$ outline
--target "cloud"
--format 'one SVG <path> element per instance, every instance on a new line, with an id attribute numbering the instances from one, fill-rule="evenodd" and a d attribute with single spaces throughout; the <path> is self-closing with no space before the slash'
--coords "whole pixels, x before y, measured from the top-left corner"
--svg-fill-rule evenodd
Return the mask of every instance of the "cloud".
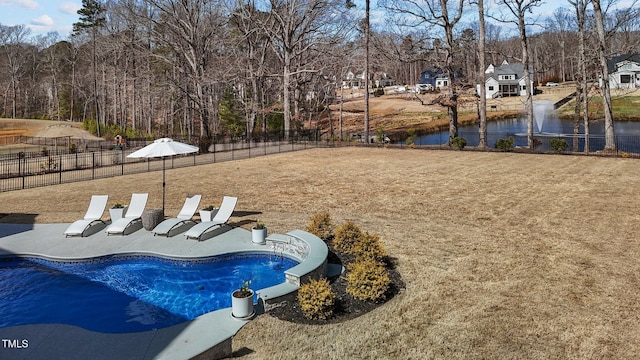
<path id="1" fill-rule="evenodd" d="M 54 22 L 53 22 L 52 18 L 47 15 L 43 15 L 39 17 L 31 20 L 31 24 L 36 25 L 45 26 L 49 26 L 53 25 Z"/>
<path id="2" fill-rule="evenodd" d="M 24 8 L 29 9 L 36 9 L 40 8 L 40 6 L 36 1 L 30 0 L 0 0 L 0 6 L 15 6 Z"/>
<path id="3" fill-rule="evenodd" d="M 73 15 L 77 14 L 77 12 L 81 7 L 82 6 L 77 3 L 69 2 L 64 2 L 59 5 L 58 10 L 66 14 Z"/>

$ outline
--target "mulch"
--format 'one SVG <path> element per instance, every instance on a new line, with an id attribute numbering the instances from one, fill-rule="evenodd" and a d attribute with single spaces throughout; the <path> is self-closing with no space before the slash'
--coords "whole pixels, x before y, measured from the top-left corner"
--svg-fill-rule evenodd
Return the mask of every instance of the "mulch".
<path id="1" fill-rule="evenodd" d="M 367 313 L 386 303 L 402 291 L 405 287 L 401 274 L 396 270 L 395 261 L 391 258 L 387 258 L 385 261 L 391 282 L 389 288 L 385 294 L 384 298 L 377 301 L 363 301 L 355 298 L 346 292 L 347 281 L 346 280 L 346 271 L 338 276 L 329 279 L 332 290 L 336 296 L 333 314 L 329 319 L 323 320 L 308 319 L 304 315 L 297 301 L 286 301 L 280 306 L 268 312 L 267 314 L 282 320 L 300 324 L 317 325 L 339 323 L 352 319 Z M 353 259 L 351 256 L 337 251 L 328 243 L 329 250 L 328 263 L 342 265 L 351 263 Z"/>

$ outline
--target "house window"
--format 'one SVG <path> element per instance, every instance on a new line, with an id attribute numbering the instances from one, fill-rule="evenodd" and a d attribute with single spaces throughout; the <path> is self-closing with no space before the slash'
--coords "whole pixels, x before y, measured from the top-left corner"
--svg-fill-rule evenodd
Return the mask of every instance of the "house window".
<path id="1" fill-rule="evenodd" d="M 488 87 L 489 92 L 490 91 L 494 91 L 494 85 L 493 87 L 492 85 Z"/>
<path id="2" fill-rule="evenodd" d="M 627 84 L 631 83 L 631 75 L 625 74 L 627 75 L 622 75 L 621 73 L 620 78 L 620 82 L 623 84 Z"/>

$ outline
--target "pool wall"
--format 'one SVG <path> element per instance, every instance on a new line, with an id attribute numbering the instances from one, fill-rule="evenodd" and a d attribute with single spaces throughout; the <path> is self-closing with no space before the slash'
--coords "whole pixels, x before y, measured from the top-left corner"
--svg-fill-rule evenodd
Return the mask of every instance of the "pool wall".
<path id="1" fill-rule="evenodd" d="M 286 301 L 296 301 L 297 289 L 311 279 L 318 279 L 326 276 L 327 268 L 328 248 L 322 239 L 310 233 L 300 230 L 294 230 L 284 235 L 278 234 L 271 235 L 266 238 L 266 243 L 265 247 L 270 248 L 276 254 L 281 254 L 284 256 L 289 256 L 300 261 L 301 263 L 286 271 L 285 270 L 286 282 L 268 288 L 257 290 L 258 302 L 265 312 L 277 307 Z"/>

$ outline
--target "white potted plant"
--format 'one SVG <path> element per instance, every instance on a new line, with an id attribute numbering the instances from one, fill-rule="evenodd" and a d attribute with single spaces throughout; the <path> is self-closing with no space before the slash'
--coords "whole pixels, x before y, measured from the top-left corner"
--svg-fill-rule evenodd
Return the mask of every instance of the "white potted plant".
<path id="1" fill-rule="evenodd" d="M 209 205 L 200 210 L 199 213 L 202 222 L 208 221 L 212 221 L 213 218 L 219 209 L 212 205 Z"/>
<path id="2" fill-rule="evenodd" d="M 261 221 L 257 221 L 255 225 L 252 228 L 252 241 L 254 244 L 258 244 L 262 245 L 266 243 L 267 229 L 265 225 Z"/>
<path id="3" fill-rule="evenodd" d="M 119 219 L 124 217 L 128 208 L 129 207 L 125 204 L 120 202 L 117 202 L 113 204 L 113 205 L 109 210 L 111 221 L 113 222 Z"/>
<path id="4" fill-rule="evenodd" d="M 254 308 L 253 299 L 254 291 L 248 287 L 252 282 L 250 281 L 244 281 L 241 287 L 232 293 L 232 317 L 240 319 L 249 319 L 255 315 Z"/>

